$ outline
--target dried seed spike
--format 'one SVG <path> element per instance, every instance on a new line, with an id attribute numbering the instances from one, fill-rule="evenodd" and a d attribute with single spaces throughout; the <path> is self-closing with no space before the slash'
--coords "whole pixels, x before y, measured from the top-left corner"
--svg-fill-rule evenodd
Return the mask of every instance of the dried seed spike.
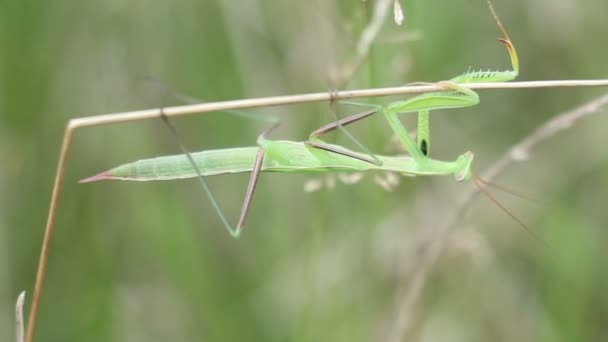
<path id="1" fill-rule="evenodd" d="M 399 2 L 399 0 L 395 0 L 393 8 L 394 18 L 395 23 L 400 26 L 402 25 L 405 19 L 404 13 L 401 6 Z"/>

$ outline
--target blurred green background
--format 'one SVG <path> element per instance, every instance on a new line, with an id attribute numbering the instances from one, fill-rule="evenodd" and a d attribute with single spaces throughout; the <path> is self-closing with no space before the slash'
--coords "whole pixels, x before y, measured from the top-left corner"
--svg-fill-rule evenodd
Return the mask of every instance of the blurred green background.
<path id="1" fill-rule="evenodd" d="M 454 182 L 452 178 L 406 179 L 392 192 L 385 191 L 368 176 L 354 186 L 341 184 L 311 194 L 302 191 L 311 175 L 262 175 L 245 234 L 238 241 L 229 237 L 195 181 L 132 184 L 119 182 L 78 185 L 78 180 L 127 161 L 178 152 L 177 145 L 159 119 L 150 121 L 81 129 L 76 134 L 59 213 L 37 332 L 38 341 L 322 341 L 356 341 L 385 340 L 395 329 L 398 307 L 420 264 L 420 251 L 453 212 L 459 195 L 473 185 Z M 110 0 L 92 2 L 9 0 L 0 5 L 0 341 L 13 340 L 15 298 L 24 288 L 31 296 L 61 139 L 68 118 L 157 107 L 163 98 L 144 78 L 151 75 L 179 91 L 210 101 L 322 91 L 335 87 L 331 74 L 354 59 L 356 42 L 371 16 L 374 1 L 132 1 Z M 496 341 L 596 341 L 608 339 L 608 274 L 606 264 L 608 236 L 606 131 L 608 122 L 605 110 L 542 144 L 527 160 L 512 167 L 496 182 L 535 198 L 534 202 L 495 193 L 502 202 L 554 247 L 546 248 L 489 201 L 479 196 L 458 222 L 412 316 L 414 324 L 407 340 Z M 508 57 L 496 39 L 499 35 L 484 1 L 406 0 L 406 26 L 397 28 L 388 17 L 367 61 L 347 86 L 351 88 L 376 87 L 451 78 L 471 68 L 507 69 Z M 608 78 L 606 0 L 497 0 L 494 4 L 521 55 L 522 80 Z M 476 152 L 476 170 L 481 170 L 545 120 L 602 94 L 607 89 L 484 90 L 480 106 L 436 113 L 432 116 L 433 156 L 448 160 L 469 149 Z M 174 119 L 191 150 L 252 145 L 265 126 L 220 113 Z M 310 131 L 332 120 L 327 102 L 250 111 L 281 117 L 283 124 L 272 137 L 304 140 Z M 249 175 L 220 176 L 210 180 L 229 216 L 236 221 Z M 352 131 L 376 151 L 391 154 L 389 129 L 380 117 L 359 123 Z M 403 119 L 412 128 L 415 123 L 410 116 Z M 370 99 L 385 104 L 392 98 Z M 343 116 L 353 109 L 340 107 Z"/>

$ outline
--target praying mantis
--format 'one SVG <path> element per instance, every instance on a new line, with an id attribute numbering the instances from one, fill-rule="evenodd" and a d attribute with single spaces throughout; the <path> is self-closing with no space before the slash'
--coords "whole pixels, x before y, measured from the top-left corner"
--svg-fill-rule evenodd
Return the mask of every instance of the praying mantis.
<path id="1" fill-rule="evenodd" d="M 474 154 L 468 151 L 452 162 L 435 160 L 429 157 L 430 141 L 429 112 L 433 110 L 474 106 L 479 103 L 479 94 L 461 84 L 487 82 L 507 82 L 516 78 L 519 72 L 519 64 L 517 52 L 492 5 L 488 2 L 490 10 L 502 35 L 498 40 L 505 45 L 510 57 L 512 69 L 504 71 L 470 71 L 449 80 L 439 83 L 449 87 L 449 91 L 425 93 L 406 100 L 390 103 L 386 107 L 346 102 L 353 105 L 373 107 L 372 109 L 335 121 L 320 128 L 311 133 L 308 141 L 302 142 L 268 140 L 267 135 L 274 127 L 261 134 L 257 140 L 258 147 L 231 148 L 191 153 L 180 143 L 183 154 L 143 160 L 123 165 L 97 175 L 81 180 L 82 183 L 113 179 L 139 181 L 182 179 L 197 177 L 230 235 L 239 238 L 245 223 L 261 172 L 315 173 L 324 172 L 390 171 L 409 176 L 428 176 L 453 175 L 457 181 L 472 180 L 471 166 Z M 365 154 L 321 141 L 320 136 L 378 113 L 382 114 L 407 152 L 409 156 L 395 157 L 374 155 L 353 137 L 349 135 L 358 146 L 365 148 Z M 251 175 L 238 222 L 235 226 L 230 224 L 204 178 L 215 174 L 250 172 Z M 398 117 L 400 113 L 418 112 L 417 144 L 410 136 Z M 166 116 L 162 116 L 176 138 L 178 134 Z"/>

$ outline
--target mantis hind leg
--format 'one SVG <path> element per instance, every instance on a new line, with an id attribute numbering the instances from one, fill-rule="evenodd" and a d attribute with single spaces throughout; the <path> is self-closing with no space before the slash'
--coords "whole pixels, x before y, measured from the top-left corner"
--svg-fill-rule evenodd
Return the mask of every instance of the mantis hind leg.
<path id="1" fill-rule="evenodd" d="M 241 210 L 240 216 L 235 231 L 236 236 L 238 236 L 244 227 L 251 205 L 252 201 L 257 185 L 262 168 L 265 155 L 264 147 L 260 146 L 257 153 L 245 196 Z M 278 126 L 278 123 L 275 123 L 274 125 L 259 135 L 257 140 L 260 141 L 264 139 L 268 134 Z"/>
<path id="2" fill-rule="evenodd" d="M 160 117 L 166 125 L 178 144 L 181 150 L 186 156 L 189 162 L 195 171 L 199 182 L 204 191 L 221 220 L 225 228 L 233 238 L 239 237 L 242 231 L 247 218 L 257 183 L 262 167 L 265 154 L 263 147 L 260 146 L 255 159 L 240 215 L 237 225 L 233 227 L 228 220 L 225 214 L 221 208 L 208 183 L 197 165 L 188 149 L 187 149 L 176 128 L 165 114 L 162 107 L 160 109 Z M 272 127 L 261 134 L 260 137 L 262 139 L 272 130 L 278 125 L 278 121 Z"/>

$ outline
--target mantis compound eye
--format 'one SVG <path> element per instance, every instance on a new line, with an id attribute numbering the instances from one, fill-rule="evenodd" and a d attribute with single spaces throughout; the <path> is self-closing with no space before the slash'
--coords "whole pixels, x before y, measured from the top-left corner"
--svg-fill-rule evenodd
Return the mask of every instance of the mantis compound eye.
<path id="1" fill-rule="evenodd" d="M 423 139 L 420 144 L 420 148 L 423 155 L 427 156 L 428 154 L 428 146 L 427 141 Z"/>

